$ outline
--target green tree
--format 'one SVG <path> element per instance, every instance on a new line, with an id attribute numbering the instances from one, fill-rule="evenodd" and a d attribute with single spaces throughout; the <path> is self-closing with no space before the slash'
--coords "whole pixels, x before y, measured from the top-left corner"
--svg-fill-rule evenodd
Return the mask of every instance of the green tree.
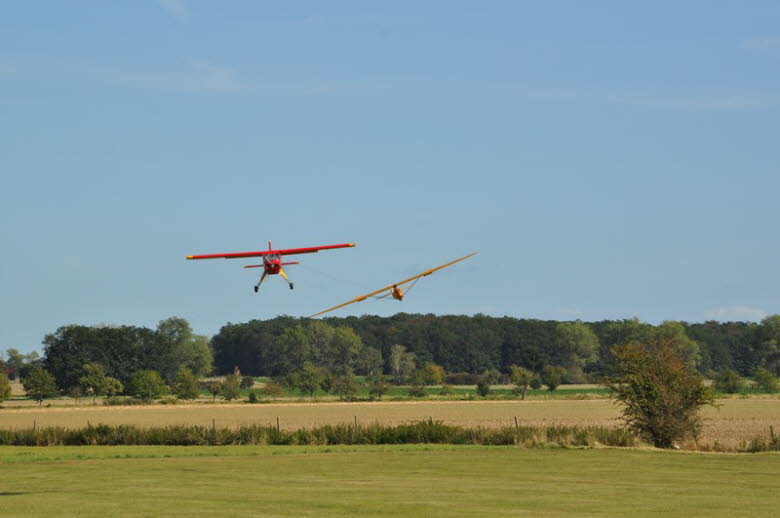
<path id="1" fill-rule="evenodd" d="M 177 398 L 185 400 L 193 400 L 198 398 L 200 393 L 200 389 L 197 376 L 188 368 L 185 365 L 180 366 L 171 389 Z"/>
<path id="2" fill-rule="evenodd" d="M 705 384 L 700 374 L 691 366 L 678 346 L 672 342 L 651 338 L 642 343 L 634 342 L 613 348 L 612 354 L 616 361 L 616 375 L 606 378 L 606 383 L 616 400 L 623 405 L 622 418 L 630 429 L 658 447 L 671 448 L 674 442 L 691 436 L 696 438 L 701 430 L 702 422 L 699 412 L 702 406 L 714 404 L 713 392 Z"/>
<path id="3" fill-rule="evenodd" d="M 162 353 L 158 367 L 164 379 L 173 382 L 180 366 L 185 366 L 198 377 L 206 375 L 212 370 L 213 360 L 213 355 L 209 346 L 207 337 L 194 334 L 187 320 L 180 317 L 171 317 L 159 322 L 156 332 L 160 339 Z"/>
<path id="4" fill-rule="evenodd" d="M 535 375 L 532 371 L 516 365 L 511 365 L 509 368 L 511 382 L 516 385 L 516 393 L 521 394 L 521 400 L 524 400 L 529 386 Z"/>
<path id="5" fill-rule="evenodd" d="M 778 378 L 767 369 L 761 367 L 756 370 L 754 377 L 754 381 L 759 388 L 765 392 L 772 393 L 777 392 L 779 387 Z"/>
<path id="6" fill-rule="evenodd" d="M 586 365 L 594 362 L 598 359 L 599 343 L 598 339 L 589 326 L 579 321 L 573 322 L 562 322 L 557 325 L 556 330 L 556 336 L 557 346 L 562 357 L 561 360 L 565 366 L 578 366 L 582 367 Z"/>
<path id="7" fill-rule="evenodd" d="M 494 385 L 498 383 L 502 374 L 496 369 L 487 369 L 482 373 L 481 378 L 489 385 Z"/>
<path id="8" fill-rule="evenodd" d="M 159 398 L 168 392 L 167 386 L 158 372 L 151 370 L 139 370 L 131 376 L 129 384 L 129 393 L 138 399 L 149 401 Z"/>
<path id="9" fill-rule="evenodd" d="M 566 373 L 566 369 L 564 367 L 547 365 L 542 369 L 541 376 L 541 382 L 548 387 L 548 391 L 552 392 L 560 385 Z"/>
<path id="10" fill-rule="evenodd" d="M 103 396 L 106 392 L 108 375 L 106 375 L 104 367 L 100 364 L 95 362 L 91 362 L 83 365 L 83 370 L 84 374 L 79 378 L 79 384 L 86 393 L 92 395 L 94 404 L 98 396 Z"/>
<path id="11" fill-rule="evenodd" d="M 5 373 L 0 373 L 0 403 L 1 403 L 10 398 L 12 393 L 10 382 L 8 378 Z"/>
<path id="12" fill-rule="evenodd" d="M 422 382 L 426 385 L 438 385 L 443 383 L 445 378 L 445 372 L 443 367 L 430 362 L 425 362 L 421 370 Z"/>
<path id="13" fill-rule="evenodd" d="M 245 389 L 251 389 L 254 385 L 254 381 L 255 383 L 254 377 L 250 376 L 243 376 L 240 383 L 240 388 Z"/>
<path id="14" fill-rule="evenodd" d="M 720 392 L 732 394 L 744 390 L 745 386 L 744 380 L 739 375 L 737 372 L 731 369 L 727 369 L 718 373 L 715 378 L 714 383 L 715 389 Z"/>
<path id="15" fill-rule="evenodd" d="M 371 397 L 381 400 L 389 391 L 389 387 L 387 383 L 380 377 L 376 377 L 371 383 L 369 393 Z"/>
<path id="16" fill-rule="evenodd" d="M 112 377 L 106 377 L 104 387 L 104 394 L 106 398 L 109 398 L 122 393 L 124 391 L 124 387 L 122 383 L 118 380 Z"/>
<path id="17" fill-rule="evenodd" d="M 217 396 L 221 393 L 221 383 L 217 381 L 209 381 L 205 383 L 205 388 L 212 396 L 212 400 L 215 401 Z"/>
<path id="18" fill-rule="evenodd" d="M 415 353 L 407 352 L 405 346 L 399 345 L 393 345 L 390 350 L 390 368 L 395 384 L 401 384 L 408 380 L 415 370 L 416 366 Z"/>
<path id="19" fill-rule="evenodd" d="M 680 322 L 672 321 L 665 321 L 651 333 L 651 337 L 657 340 L 673 344 L 679 350 L 686 362 L 695 367 L 699 365 L 701 361 L 701 353 L 699 344 L 687 336 L 685 328 Z"/>
<path id="20" fill-rule="evenodd" d="M 280 384 L 273 381 L 268 381 L 263 388 L 262 391 L 264 395 L 272 399 L 280 397 L 284 394 L 284 389 Z"/>
<path id="21" fill-rule="evenodd" d="M 368 376 L 374 376 L 382 373 L 383 364 L 383 360 L 381 352 L 378 348 L 372 347 L 363 347 L 358 355 L 355 369 L 356 373 Z"/>
<path id="22" fill-rule="evenodd" d="M 29 397 L 41 404 L 43 400 L 55 397 L 59 392 L 55 382 L 54 376 L 38 365 L 32 365 L 27 371 L 25 376 L 22 380 L 23 387 Z"/>
<path id="23" fill-rule="evenodd" d="M 359 388 L 354 376 L 347 374 L 334 377 L 331 386 L 331 392 L 337 394 L 342 401 L 347 401 L 353 398 L 357 393 Z"/>
<path id="24" fill-rule="evenodd" d="M 347 326 L 340 326 L 335 329 L 330 342 L 325 350 L 321 352 L 321 364 L 329 372 L 335 375 L 345 375 L 354 372 L 357 360 L 363 347 L 362 340 L 353 329 Z"/>
<path id="25" fill-rule="evenodd" d="M 316 392 L 320 389 L 325 378 L 325 374 L 322 368 L 316 366 L 310 362 L 305 362 L 300 371 L 297 372 L 295 378 L 295 386 L 304 394 L 316 399 Z"/>
<path id="26" fill-rule="evenodd" d="M 484 377 L 480 377 L 480 378 L 476 386 L 476 391 L 479 396 L 485 397 L 489 395 L 491 389 L 491 385 L 489 382 L 489 380 Z"/>
<path id="27" fill-rule="evenodd" d="M 229 401 L 240 397 L 240 388 L 242 377 L 239 368 L 235 367 L 233 373 L 225 377 L 224 381 L 222 383 L 220 393 L 221 396 L 224 400 Z"/>

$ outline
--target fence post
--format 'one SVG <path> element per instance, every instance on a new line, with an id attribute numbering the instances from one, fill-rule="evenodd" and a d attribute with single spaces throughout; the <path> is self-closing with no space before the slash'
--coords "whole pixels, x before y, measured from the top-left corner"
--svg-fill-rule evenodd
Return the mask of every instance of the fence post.
<path id="1" fill-rule="evenodd" d="M 277 415 L 276 420 L 277 431 L 280 431 L 280 424 L 279 415 L 278 417 Z"/>
<path id="2" fill-rule="evenodd" d="M 519 434 L 519 424 L 517 416 L 514 416 L 514 418 L 516 430 Z"/>

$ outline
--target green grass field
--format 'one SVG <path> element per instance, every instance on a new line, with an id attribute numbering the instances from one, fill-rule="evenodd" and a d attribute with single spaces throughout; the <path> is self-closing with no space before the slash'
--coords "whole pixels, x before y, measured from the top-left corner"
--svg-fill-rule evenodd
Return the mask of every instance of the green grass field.
<path id="1" fill-rule="evenodd" d="M 611 449 L 555 450 L 527 450 L 508 447 L 462 447 L 417 445 L 386 447 L 106 447 L 0 448 L 0 516 L 81 516 L 517 516 L 727 516 L 780 516 L 780 492 L 776 491 L 780 455 L 690 454 L 686 453 Z"/>

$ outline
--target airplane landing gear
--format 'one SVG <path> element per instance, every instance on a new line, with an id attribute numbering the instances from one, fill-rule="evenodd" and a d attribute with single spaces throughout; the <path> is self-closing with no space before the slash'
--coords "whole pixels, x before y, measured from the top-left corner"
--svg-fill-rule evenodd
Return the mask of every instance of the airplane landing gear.
<path id="1" fill-rule="evenodd" d="M 259 288 L 256 284 L 254 287 L 254 292 L 257 293 L 259 289 Z"/>
<path id="2" fill-rule="evenodd" d="M 291 290 L 294 288 L 294 284 L 292 283 L 290 283 L 289 286 Z"/>

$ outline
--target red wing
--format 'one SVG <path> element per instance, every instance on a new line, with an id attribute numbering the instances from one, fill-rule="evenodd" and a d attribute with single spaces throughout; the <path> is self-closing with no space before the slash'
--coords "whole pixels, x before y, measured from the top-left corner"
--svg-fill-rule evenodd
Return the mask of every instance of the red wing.
<path id="1" fill-rule="evenodd" d="M 282 250 L 275 250 L 259 251 L 232 253 L 197 255 L 188 255 L 187 259 L 195 260 L 200 259 L 209 259 L 222 258 L 227 259 L 244 258 L 265 256 L 270 254 L 289 255 L 311 253 L 315 253 L 321 250 L 350 247 L 354 247 L 355 243 L 348 243 L 346 244 L 340 244 L 315 247 L 301 248 Z"/>
<path id="2" fill-rule="evenodd" d="M 311 253 L 315 253 L 321 250 L 333 249 L 350 247 L 354 247 L 356 243 L 347 243 L 345 244 L 340 244 L 303 248 L 299 248 L 283 250 L 276 250 L 270 253 L 275 253 L 281 255 L 289 255 Z"/>

